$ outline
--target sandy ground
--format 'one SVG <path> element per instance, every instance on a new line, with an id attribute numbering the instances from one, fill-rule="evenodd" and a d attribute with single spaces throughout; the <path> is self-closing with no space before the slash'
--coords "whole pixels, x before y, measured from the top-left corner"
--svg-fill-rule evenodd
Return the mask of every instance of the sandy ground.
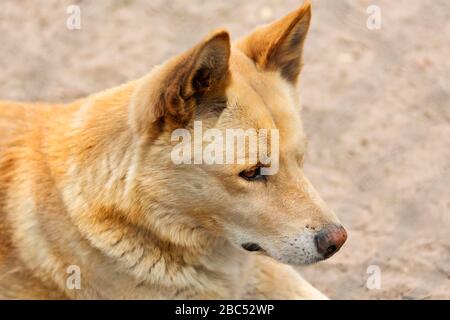
<path id="1" fill-rule="evenodd" d="M 331 297 L 346 299 L 409 299 L 450 298 L 450 205 L 449 192 L 450 170 L 450 2 L 443 0 L 351 1 L 313 0 L 314 7 L 312 28 L 306 45 L 301 87 L 304 102 L 303 117 L 310 140 L 306 172 L 328 203 L 339 215 L 349 232 L 349 240 L 338 255 L 328 261 L 301 269 L 305 277 Z M 186 49 L 214 28 L 227 27 L 235 39 L 258 25 L 278 17 L 299 6 L 300 0 L 225 1 L 177 0 L 66 1 L 2 0 L 0 14 L 0 95 L 1 99 L 67 101 L 139 77 L 167 58 Z M 77 3 L 81 9 L 81 30 L 66 29 L 66 6 Z M 378 4 L 381 10 L 382 24 L 380 30 L 368 30 L 366 8 L 371 4 Z M 381 288 L 371 290 L 366 285 L 369 265 L 381 271 Z"/>

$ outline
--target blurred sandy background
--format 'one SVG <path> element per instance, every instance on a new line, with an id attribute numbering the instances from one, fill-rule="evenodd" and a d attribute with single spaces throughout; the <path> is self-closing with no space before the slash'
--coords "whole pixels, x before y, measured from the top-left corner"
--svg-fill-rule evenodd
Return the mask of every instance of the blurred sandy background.
<path id="1" fill-rule="evenodd" d="M 357 1 L 313 0 L 313 16 L 312 27 L 306 44 L 301 86 L 304 108 L 302 112 L 306 129 L 310 139 L 306 171 L 313 183 L 330 205 L 339 215 L 349 232 L 349 240 L 338 255 L 328 261 L 302 268 L 303 275 L 322 291 L 334 298 L 350 299 L 384 298 L 409 299 L 450 298 L 450 2 L 443 0 Z M 235 39 L 260 24 L 281 16 L 301 5 L 301 0 L 222 1 L 180 0 L 122 0 L 112 1 L 2 0 L 0 6 L 0 99 L 67 101 L 140 77 L 167 58 L 188 48 L 214 28 L 227 27 Z M 81 30 L 67 30 L 66 25 L 68 4 L 78 4 L 81 9 Z M 380 5 L 382 17 L 381 30 L 368 30 L 366 8 L 372 4 Z M 366 285 L 368 277 L 367 268 L 373 264 L 381 269 L 381 289 L 369 290 Z"/>

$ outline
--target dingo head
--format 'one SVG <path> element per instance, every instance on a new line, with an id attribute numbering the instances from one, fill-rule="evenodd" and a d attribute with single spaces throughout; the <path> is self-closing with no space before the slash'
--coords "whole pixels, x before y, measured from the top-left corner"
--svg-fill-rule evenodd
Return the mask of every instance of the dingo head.
<path id="1" fill-rule="evenodd" d="M 227 31 L 217 31 L 190 50 L 153 71 L 134 94 L 130 112 L 130 122 L 137 136 L 144 141 L 136 172 L 140 202 L 144 207 L 147 200 L 157 212 L 160 208 L 165 214 L 158 217 L 160 229 L 170 230 L 168 236 L 182 240 L 182 230 L 188 228 L 193 232 L 200 229 L 225 238 L 235 245 L 248 251 L 259 251 L 283 262 L 294 264 L 307 264 L 329 257 L 339 249 L 346 240 L 346 233 L 333 212 L 325 204 L 303 173 L 303 162 L 306 145 L 306 139 L 299 114 L 300 102 L 296 88 L 302 64 L 302 48 L 310 23 L 311 9 L 308 1 L 302 7 L 276 22 L 259 28 L 231 46 Z M 212 136 L 195 137 L 195 121 L 202 124 L 201 132 L 211 129 L 218 134 L 228 129 L 278 130 L 278 141 L 266 136 L 267 150 L 274 150 L 273 144 L 277 142 L 278 166 L 275 174 L 263 175 L 261 170 L 268 165 L 261 162 L 237 161 L 233 163 L 207 163 L 195 160 L 195 139 L 204 153 Z M 171 139 L 175 129 L 187 129 L 193 146 L 186 149 L 190 163 L 175 163 L 171 157 L 178 142 Z M 246 149 L 244 154 L 248 155 L 253 151 Z"/>

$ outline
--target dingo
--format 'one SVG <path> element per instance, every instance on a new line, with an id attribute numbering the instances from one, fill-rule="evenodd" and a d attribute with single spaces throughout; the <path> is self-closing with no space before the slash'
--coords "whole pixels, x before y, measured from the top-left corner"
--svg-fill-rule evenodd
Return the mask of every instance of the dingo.
<path id="1" fill-rule="evenodd" d="M 63 105 L 0 102 L 0 298 L 163 299 L 203 299 L 226 298 L 279 299 L 326 298 L 302 278 L 290 265 L 309 264 L 329 257 L 339 249 L 346 240 L 346 232 L 304 175 L 302 167 L 306 141 L 299 115 L 299 99 L 296 88 L 302 63 L 302 49 L 311 18 L 310 2 L 306 2 L 302 7 L 274 23 L 258 28 L 248 36 L 231 45 L 227 31 L 217 31 L 186 52 L 161 65 L 139 80 Z M 265 176 L 261 170 L 271 164 L 239 162 L 222 164 L 177 164 L 170 159 L 175 142 L 170 139 L 175 129 L 193 130 L 193 121 L 201 121 L 204 130 L 233 128 L 279 130 L 279 166 L 277 174 Z"/>

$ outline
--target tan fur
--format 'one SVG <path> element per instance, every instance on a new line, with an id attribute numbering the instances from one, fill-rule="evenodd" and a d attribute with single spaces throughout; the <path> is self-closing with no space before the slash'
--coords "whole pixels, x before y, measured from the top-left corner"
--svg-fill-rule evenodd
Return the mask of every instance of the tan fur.
<path id="1" fill-rule="evenodd" d="M 157 68 L 143 78 L 65 105 L 29 104 L 4 101 L 0 103 L 0 277 L 0 298 L 77 298 L 88 299 L 121 298 L 157 299 L 210 298 L 320 298 L 325 297 L 305 281 L 289 266 L 276 261 L 291 263 L 287 240 L 290 235 L 317 229 L 338 220 L 319 197 L 303 174 L 302 165 L 306 142 L 298 112 L 299 101 L 294 84 L 300 70 L 301 52 L 310 17 L 310 3 L 273 25 L 260 30 L 230 47 L 228 34 L 224 31 L 215 32 L 192 49 Z M 209 128 L 278 128 L 280 132 L 280 171 L 266 184 L 250 184 L 237 176 L 247 165 L 208 166 L 204 165 L 174 165 L 170 159 L 172 130 L 179 127 L 192 128 L 193 119 L 201 119 Z M 266 247 L 268 256 L 246 252 L 239 247 L 240 237 L 254 234 Z M 67 268 L 73 264 L 81 269 L 81 290 L 67 288 Z M 297 45 L 289 49 L 282 39 L 291 39 L 290 30 L 295 30 Z M 261 43 L 261 30 L 267 30 L 267 36 Z"/>

